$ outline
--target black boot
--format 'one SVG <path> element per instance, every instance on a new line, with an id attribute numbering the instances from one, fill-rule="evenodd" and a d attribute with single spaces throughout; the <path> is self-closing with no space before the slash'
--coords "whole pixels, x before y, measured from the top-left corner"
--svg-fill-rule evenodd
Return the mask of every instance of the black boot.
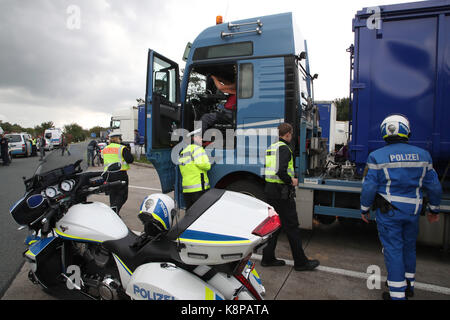
<path id="1" fill-rule="evenodd" d="M 313 270 L 320 265 L 320 262 L 317 260 L 308 260 L 307 262 L 301 265 L 295 265 L 294 268 L 297 271 L 311 271 Z"/>
<path id="2" fill-rule="evenodd" d="M 261 264 L 261 266 L 266 267 L 273 267 L 284 266 L 286 264 L 284 260 L 282 260 L 274 258 L 275 259 L 267 260 L 262 259 Z"/>
<path id="3" fill-rule="evenodd" d="M 405 290 L 405 294 L 406 298 L 409 298 L 414 297 L 414 292 L 415 291 L 411 290 L 411 284 L 409 280 L 407 278 L 406 280 L 407 284 L 407 288 Z M 388 287 L 388 283 L 386 280 L 385 285 L 388 289 L 389 285 Z"/>

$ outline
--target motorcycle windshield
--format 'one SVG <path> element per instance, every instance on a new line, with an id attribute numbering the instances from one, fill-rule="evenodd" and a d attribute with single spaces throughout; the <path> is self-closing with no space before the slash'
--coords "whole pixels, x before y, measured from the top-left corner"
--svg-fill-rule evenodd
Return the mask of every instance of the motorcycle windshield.
<path id="1" fill-rule="evenodd" d="M 67 166 L 72 165 L 81 159 L 80 167 L 84 171 L 88 168 L 87 154 L 87 149 L 88 141 L 70 144 L 64 150 L 63 147 L 58 148 L 46 153 L 44 160 L 40 161 L 34 175 L 42 175 L 59 168 L 62 168 Z"/>

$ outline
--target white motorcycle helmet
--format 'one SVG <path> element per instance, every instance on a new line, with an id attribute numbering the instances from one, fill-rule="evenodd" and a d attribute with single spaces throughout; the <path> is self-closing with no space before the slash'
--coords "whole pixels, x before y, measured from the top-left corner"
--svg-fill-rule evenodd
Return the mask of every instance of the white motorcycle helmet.
<path id="1" fill-rule="evenodd" d="M 140 207 L 140 213 L 139 217 L 144 224 L 145 227 L 148 228 L 152 225 L 156 227 L 161 231 L 167 231 L 171 228 L 172 218 L 172 211 L 175 205 L 173 199 L 168 196 L 164 194 L 157 193 L 147 196 L 143 201 Z"/>
<path id="2" fill-rule="evenodd" d="M 405 116 L 398 114 L 394 114 L 389 116 L 384 119 L 380 126 L 381 134 L 385 141 L 393 141 L 408 140 L 410 136 L 410 125 L 408 120 Z"/>

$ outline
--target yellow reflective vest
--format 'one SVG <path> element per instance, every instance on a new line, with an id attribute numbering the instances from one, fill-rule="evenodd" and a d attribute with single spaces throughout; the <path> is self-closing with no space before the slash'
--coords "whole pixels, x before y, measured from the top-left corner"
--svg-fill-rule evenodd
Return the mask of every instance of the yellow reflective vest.
<path id="1" fill-rule="evenodd" d="M 287 171 L 288 175 L 292 178 L 295 176 L 295 172 L 293 162 L 292 150 L 290 148 L 286 143 L 280 141 L 273 144 L 266 150 L 265 163 L 265 181 L 272 183 L 284 184 L 284 182 L 279 178 L 277 174 L 279 167 L 278 150 L 280 146 L 287 146 L 291 153 L 291 158 L 289 162 Z"/>
<path id="2" fill-rule="evenodd" d="M 184 193 L 191 193 L 206 190 L 210 188 L 207 172 L 211 167 L 209 159 L 203 147 L 195 144 L 189 145 L 181 151 L 179 161 L 179 166 L 182 177 L 182 187 Z"/>
<path id="3" fill-rule="evenodd" d="M 110 164 L 120 162 L 121 164 L 121 171 L 124 171 L 129 170 L 130 166 L 123 158 L 122 154 L 125 147 L 125 146 L 119 144 L 113 143 L 111 143 L 102 150 L 103 157 L 104 163 L 104 170 L 106 170 L 107 166 Z"/>

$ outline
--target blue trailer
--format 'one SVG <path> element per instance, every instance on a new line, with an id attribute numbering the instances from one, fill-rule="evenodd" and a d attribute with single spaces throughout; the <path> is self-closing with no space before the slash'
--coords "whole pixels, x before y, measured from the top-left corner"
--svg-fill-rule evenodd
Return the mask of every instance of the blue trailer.
<path id="1" fill-rule="evenodd" d="M 140 104 L 142 105 L 138 105 L 138 130 L 140 138 L 139 144 L 142 145 L 144 145 L 145 141 L 145 130 L 146 118 L 147 116 L 145 112 L 145 104 Z"/>
<path id="2" fill-rule="evenodd" d="M 348 50 L 351 54 L 350 113 L 351 140 L 349 144 L 349 158 L 352 166 L 347 166 L 347 170 L 353 171 L 350 179 L 327 179 L 326 175 L 305 178 L 299 187 L 304 190 L 306 199 L 312 204 L 302 215 L 304 222 L 312 215 L 307 210 L 312 210 L 314 214 L 328 215 L 331 222 L 337 217 L 360 218 L 358 206 L 364 168 L 369 153 L 385 144 L 380 134 L 379 125 L 388 114 L 399 113 L 406 115 L 411 123 L 412 133 L 410 143 L 428 150 L 432 156 L 434 165 L 441 179 L 444 191 L 441 208 L 443 212 L 450 213 L 450 193 L 448 172 L 450 156 L 450 127 L 447 123 L 450 117 L 450 1 L 444 1 L 427 1 L 394 5 L 381 6 L 377 8 L 365 8 L 357 12 L 353 21 L 354 43 Z M 444 246 L 448 246 L 449 224 L 448 213 L 438 226 L 432 226 L 421 222 L 420 241 L 430 244 L 441 245 L 444 238 Z"/>

